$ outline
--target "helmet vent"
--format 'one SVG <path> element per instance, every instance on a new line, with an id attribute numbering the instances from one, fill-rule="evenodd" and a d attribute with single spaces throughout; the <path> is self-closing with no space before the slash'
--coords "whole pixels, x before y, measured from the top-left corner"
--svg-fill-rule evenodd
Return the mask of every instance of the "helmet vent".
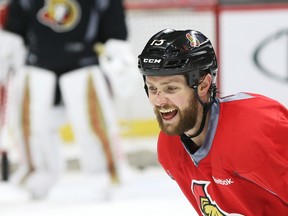
<path id="1" fill-rule="evenodd" d="M 159 48 L 149 48 L 147 51 L 151 53 L 156 53 L 163 52 L 163 49 Z"/>
<path id="2" fill-rule="evenodd" d="M 172 52 L 170 53 L 177 53 L 181 51 L 180 49 L 175 49 L 170 51 Z"/>
<path id="3" fill-rule="evenodd" d="M 181 68 L 187 63 L 188 59 L 178 59 L 176 60 L 171 60 L 167 62 L 164 66 L 165 69 L 168 69 Z"/>

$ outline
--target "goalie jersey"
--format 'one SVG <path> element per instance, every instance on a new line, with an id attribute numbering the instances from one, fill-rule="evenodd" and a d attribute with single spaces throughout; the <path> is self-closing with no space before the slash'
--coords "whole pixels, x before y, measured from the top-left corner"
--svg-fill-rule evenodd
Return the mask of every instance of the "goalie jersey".
<path id="1" fill-rule="evenodd" d="M 16 0 L 12 0 L 8 8 L 8 13 L 6 23 L 4 29 L 15 33 L 21 35 L 24 39 L 29 49 L 28 63 L 35 66 L 39 66 L 56 72 L 61 71 L 68 71 L 92 64 L 98 63 L 93 47 L 98 42 L 104 43 L 111 38 L 123 40 L 127 40 L 127 29 L 125 21 L 125 15 L 122 0 L 51 0 L 28 0 L 24 1 Z"/>
<path id="2" fill-rule="evenodd" d="M 200 215 L 277 215 L 286 215 L 288 211 L 288 117 L 288 111 L 284 106 L 273 100 L 260 95 L 244 93 L 239 94 L 216 100 L 211 109 L 211 115 L 205 142 L 198 150 L 193 151 L 191 147 L 194 143 L 182 136 L 169 136 L 160 131 L 158 142 L 158 157 L 159 161 L 168 174 L 176 181 L 185 195 Z"/>
<path id="3" fill-rule="evenodd" d="M 8 11 L 4 29 L 22 36 L 28 49 L 28 53 L 26 61 L 27 64 L 54 71 L 58 77 L 67 72 L 90 65 L 96 65 L 99 63 L 95 51 L 95 43 L 104 43 L 110 39 L 126 40 L 128 35 L 125 19 L 125 11 L 121 0 L 31 0 L 22 1 L 20 0 L 11 0 L 8 6 Z M 56 103 L 59 103 L 60 97 L 59 86 L 57 86 Z"/>

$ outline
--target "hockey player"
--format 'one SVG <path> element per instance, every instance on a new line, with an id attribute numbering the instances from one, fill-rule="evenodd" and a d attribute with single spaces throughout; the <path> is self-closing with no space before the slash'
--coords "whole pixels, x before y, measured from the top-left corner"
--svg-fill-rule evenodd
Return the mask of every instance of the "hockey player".
<path id="1" fill-rule="evenodd" d="M 157 118 L 161 130 L 158 140 L 158 157 L 159 161 L 168 174 L 176 181 L 185 195 L 199 215 L 285 215 L 288 211 L 288 151 L 287 147 L 288 121 L 288 109 L 274 100 L 258 94 L 244 92 L 222 98 L 216 97 L 216 78 L 218 67 L 215 53 L 209 39 L 200 32 L 193 30 L 178 31 L 167 29 L 154 35 L 148 42 L 139 57 L 138 65 L 145 82 L 144 86 Z"/>
<path id="2" fill-rule="evenodd" d="M 86 66 L 98 64 L 98 58 L 94 50 L 95 43 L 104 43 L 110 39 L 127 40 L 127 27 L 125 21 L 125 15 L 122 0 L 90 0 L 86 1 L 72 0 L 31 0 L 25 1 L 15 0 L 11 0 L 8 6 L 6 21 L 3 28 L 8 31 L 21 35 L 25 42 L 28 49 L 26 64 L 35 66 L 49 70 L 54 71 L 58 79 L 63 74 L 69 71 L 81 68 Z M 55 101 L 55 105 L 61 103 L 61 92 L 58 84 L 57 84 Z"/>
<path id="3" fill-rule="evenodd" d="M 109 91 L 104 88 L 94 85 L 100 81 L 103 85 L 107 85 L 107 77 L 97 78 L 104 75 L 98 68 L 99 59 L 95 51 L 95 43 L 105 43 L 112 39 L 124 42 L 127 38 L 127 29 L 125 21 L 125 15 L 122 0 L 89 0 L 85 1 L 75 0 L 31 0 L 25 1 L 11 0 L 8 6 L 6 22 L 4 26 L 5 30 L 22 36 L 28 49 L 28 54 L 26 60 L 27 67 L 22 75 L 18 77 L 20 92 L 18 102 L 23 109 L 18 111 L 24 115 L 18 115 L 23 125 L 21 134 L 25 149 L 25 156 L 32 159 L 26 161 L 26 166 L 30 167 L 24 176 L 33 197 L 42 198 L 47 195 L 51 186 L 50 182 L 40 181 L 49 179 L 49 176 L 55 177 L 54 173 L 58 173 L 56 155 L 53 157 L 51 146 L 48 141 L 43 141 L 44 137 L 49 137 L 49 133 L 55 130 L 51 121 L 54 117 L 51 110 L 51 103 L 62 109 L 62 98 L 68 115 L 68 119 L 72 124 L 72 128 L 75 135 L 75 140 L 80 146 L 80 165 L 83 170 L 92 173 L 99 170 L 99 166 L 105 164 L 109 169 L 110 179 L 114 182 L 118 181 L 114 157 L 109 145 L 111 141 L 107 120 L 106 116 L 111 114 L 103 103 L 97 92 L 102 91 Z M 52 170 L 56 168 L 57 172 L 45 172 L 42 178 L 28 178 L 33 173 L 43 170 L 47 163 Z M 41 157 L 42 153 L 48 151 L 51 157 Z M 108 96 L 104 100 L 110 100 L 108 93 L 102 93 Z M 63 86 L 60 86 L 61 76 L 63 81 Z M 99 151 L 103 152 L 102 157 Z M 37 188 L 37 183 L 41 183 Z M 103 161 L 106 157 L 107 162 Z"/>

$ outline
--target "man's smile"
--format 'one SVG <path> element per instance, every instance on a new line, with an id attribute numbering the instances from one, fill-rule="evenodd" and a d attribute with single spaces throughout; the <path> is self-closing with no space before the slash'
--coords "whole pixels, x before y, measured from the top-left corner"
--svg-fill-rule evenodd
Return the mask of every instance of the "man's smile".
<path id="1" fill-rule="evenodd" d="M 165 120 L 170 120 L 175 116 L 177 115 L 178 111 L 178 110 L 174 108 L 169 108 L 171 109 L 161 109 L 157 110 L 161 113 L 162 118 Z"/>

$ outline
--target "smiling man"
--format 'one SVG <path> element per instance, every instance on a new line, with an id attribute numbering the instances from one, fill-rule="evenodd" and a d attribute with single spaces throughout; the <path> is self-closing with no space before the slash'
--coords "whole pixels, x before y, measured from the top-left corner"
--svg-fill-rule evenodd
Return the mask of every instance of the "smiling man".
<path id="1" fill-rule="evenodd" d="M 209 39 L 200 32 L 193 30 L 177 31 L 169 29 L 165 29 L 154 35 L 148 42 L 139 56 L 138 66 L 143 77 L 145 90 L 154 109 L 161 130 L 158 140 L 158 157 L 159 161 L 168 174 L 176 181 L 185 195 L 199 215 L 217 216 L 222 215 L 285 215 L 288 211 L 288 143 L 287 139 L 288 129 L 288 112 L 286 107 L 274 100 L 261 95 L 243 92 L 223 98 L 217 98 L 216 78 L 218 69 L 216 57 L 213 47 Z"/>
<path id="2" fill-rule="evenodd" d="M 186 83 L 185 76 L 168 76 L 166 77 L 152 76 L 147 78 L 146 82 L 148 87 L 148 92 L 150 97 L 150 101 L 155 105 L 154 109 L 157 119 L 162 130 L 167 134 L 173 135 L 177 134 L 181 134 L 190 129 L 196 122 L 196 118 L 198 110 L 198 105 L 197 100 L 194 95 L 190 87 Z M 188 101 L 190 103 L 185 103 Z"/>

